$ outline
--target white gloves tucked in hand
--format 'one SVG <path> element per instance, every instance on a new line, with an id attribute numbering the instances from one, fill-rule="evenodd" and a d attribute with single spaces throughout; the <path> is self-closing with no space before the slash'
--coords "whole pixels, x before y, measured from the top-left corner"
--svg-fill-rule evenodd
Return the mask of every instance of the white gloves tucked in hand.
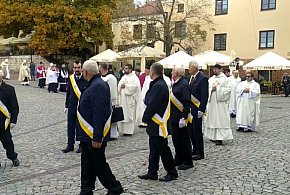
<path id="1" fill-rule="evenodd" d="M 12 129 L 17 125 L 15 123 L 10 123 L 10 129 Z"/>
<path id="2" fill-rule="evenodd" d="M 68 109 L 69 108 L 65 108 L 64 111 L 64 113 L 67 113 Z"/>
<path id="3" fill-rule="evenodd" d="M 179 122 L 179 128 L 182 128 L 186 126 L 186 122 L 184 118 L 181 118 Z"/>
<path id="4" fill-rule="evenodd" d="M 198 111 L 198 116 L 196 117 L 201 118 L 204 114 L 204 112 L 200 111 Z"/>

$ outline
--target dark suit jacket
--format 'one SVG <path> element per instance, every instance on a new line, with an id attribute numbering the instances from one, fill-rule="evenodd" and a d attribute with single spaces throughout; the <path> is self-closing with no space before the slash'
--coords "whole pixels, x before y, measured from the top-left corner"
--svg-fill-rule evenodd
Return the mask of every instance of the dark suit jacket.
<path id="1" fill-rule="evenodd" d="M 103 132 L 105 124 L 110 116 L 112 107 L 111 104 L 110 89 L 108 84 L 98 75 L 95 75 L 89 82 L 87 86 L 83 92 L 80 99 L 79 107 L 78 109 L 81 115 L 93 128 L 94 133 L 93 134 L 93 141 L 108 141 L 110 135 L 110 131 L 104 139 Z M 77 129 L 77 141 L 92 142 L 91 138 L 83 131 L 78 122 Z"/>
<path id="2" fill-rule="evenodd" d="M 173 84 L 172 88 L 172 92 L 177 99 L 183 104 L 183 109 L 182 113 L 171 101 L 171 122 L 175 124 L 178 124 L 180 119 L 182 118 L 187 119 L 192 104 L 191 101 L 191 93 L 189 85 L 187 80 L 183 77 Z"/>
<path id="3" fill-rule="evenodd" d="M 70 114 L 76 114 L 77 107 L 78 103 L 78 99 L 72 87 L 72 85 L 70 79 L 69 77 L 68 82 L 66 97 L 65 107 L 68 108 Z M 87 84 L 87 81 L 81 75 L 81 77 L 78 81 L 77 79 L 76 82 L 81 92 L 83 92 L 84 89 Z M 76 76 L 74 74 L 75 80 L 76 78 Z"/>
<path id="4" fill-rule="evenodd" d="M 19 108 L 17 99 L 14 87 L 11 86 L 2 81 L 2 83 L 0 87 L 0 99 L 2 102 L 7 108 L 11 116 L 10 122 L 16 124 L 19 111 Z M 0 112 L 0 129 L 4 129 L 5 127 L 5 122 L 6 118 L 2 112 Z"/>
<path id="5" fill-rule="evenodd" d="M 194 117 L 197 117 L 198 110 L 199 111 L 205 112 L 208 100 L 209 93 L 208 84 L 208 77 L 203 74 L 204 73 L 199 72 L 196 76 L 195 81 L 194 83 L 190 84 L 191 94 L 197 98 L 200 102 L 200 106 L 198 109 L 194 104 L 192 107 L 192 112 L 191 112 Z"/>
<path id="6" fill-rule="evenodd" d="M 169 102 L 169 92 L 168 87 L 162 76 L 161 76 L 150 82 L 150 87 L 146 94 L 144 103 L 147 106 L 144 112 L 142 120 L 143 122 L 148 124 L 146 131 L 149 136 L 159 136 L 159 125 L 156 124 L 152 119 L 152 117 L 157 113 L 162 118 L 166 110 L 167 106 Z M 168 134 L 171 134 L 171 127 L 170 120 L 168 120 L 167 123 Z"/>

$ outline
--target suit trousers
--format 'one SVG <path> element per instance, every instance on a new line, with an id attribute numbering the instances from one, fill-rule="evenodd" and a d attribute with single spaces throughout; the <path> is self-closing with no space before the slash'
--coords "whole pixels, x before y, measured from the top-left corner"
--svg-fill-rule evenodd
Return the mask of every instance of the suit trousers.
<path id="1" fill-rule="evenodd" d="M 67 125 L 67 129 L 68 143 L 66 143 L 70 146 L 73 146 L 75 142 L 76 128 L 76 123 L 77 117 L 76 113 L 72 113 L 69 108 L 68 112 L 67 121 L 68 119 Z"/>
<path id="2" fill-rule="evenodd" d="M 164 167 L 168 174 L 172 175 L 173 176 L 178 176 L 177 172 L 175 168 L 173 157 L 169 146 L 168 145 L 168 139 L 160 136 L 149 136 L 149 146 L 150 150 L 149 157 L 149 161 L 148 174 L 155 175 L 157 175 L 157 173 L 159 169 L 159 163 L 160 155 Z"/>
<path id="3" fill-rule="evenodd" d="M 178 166 L 183 164 L 188 165 L 193 165 L 192 156 L 192 151 L 191 144 L 190 140 L 188 127 L 179 128 L 179 125 L 177 124 L 172 123 L 172 138 L 175 150 L 175 166 Z"/>
<path id="4" fill-rule="evenodd" d="M 0 140 L 2 144 L 4 149 L 6 150 L 6 154 L 7 158 L 11 160 L 15 160 L 19 154 L 15 153 L 14 148 L 14 144 L 12 138 L 12 136 L 10 130 L 10 126 L 9 128 L 5 130 L 0 128 Z"/>
<path id="5" fill-rule="evenodd" d="M 193 155 L 200 155 L 202 159 L 203 157 L 204 159 L 204 145 L 203 141 L 202 124 L 202 118 L 200 118 L 194 117 L 193 122 L 190 126 L 190 131 L 189 129 L 190 134 L 190 138 L 193 146 Z"/>
<path id="6" fill-rule="evenodd" d="M 107 144 L 106 142 L 103 142 L 101 148 L 96 149 L 92 147 L 91 142 L 81 142 L 80 146 L 82 150 L 81 157 L 81 195 L 92 195 L 95 188 L 95 182 L 97 177 L 102 185 L 112 194 L 121 194 L 123 191 L 123 189 L 120 182 L 116 179 L 111 170 L 108 163 L 106 162 L 105 151 Z"/>

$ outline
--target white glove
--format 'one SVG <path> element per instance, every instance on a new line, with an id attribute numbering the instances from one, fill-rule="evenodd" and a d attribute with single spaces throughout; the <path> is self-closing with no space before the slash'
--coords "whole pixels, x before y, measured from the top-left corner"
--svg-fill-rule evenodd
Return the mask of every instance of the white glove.
<path id="1" fill-rule="evenodd" d="M 181 118 L 179 122 L 179 128 L 181 128 L 185 127 L 186 123 L 185 119 L 183 118 Z"/>
<path id="2" fill-rule="evenodd" d="M 201 118 L 204 114 L 204 112 L 200 111 L 198 111 L 198 116 L 196 117 Z"/>
<path id="3" fill-rule="evenodd" d="M 69 108 L 65 108 L 64 111 L 64 113 L 67 113 L 68 109 Z"/>
<path id="4" fill-rule="evenodd" d="M 12 129 L 17 125 L 15 123 L 10 123 L 10 129 Z"/>

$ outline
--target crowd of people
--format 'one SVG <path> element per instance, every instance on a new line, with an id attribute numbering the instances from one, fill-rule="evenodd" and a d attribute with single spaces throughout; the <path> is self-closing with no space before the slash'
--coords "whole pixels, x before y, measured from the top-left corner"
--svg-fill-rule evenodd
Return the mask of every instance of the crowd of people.
<path id="1" fill-rule="evenodd" d="M 218 63 L 213 68 L 213 75 L 209 78 L 199 70 L 199 64 L 195 61 L 189 62 L 188 77 L 183 66 L 173 66 L 171 79 L 164 75 L 163 65 L 147 60 L 144 74 L 137 70 L 133 70 L 132 64 L 126 64 L 118 79 L 110 70 L 107 64 L 98 64 L 94 61 L 88 60 L 82 65 L 77 60 L 73 65 L 73 74 L 69 76 L 66 66 L 62 65 L 61 69 L 57 69 L 55 65 L 51 63 L 48 69 L 41 62 L 38 67 L 28 67 L 25 60 L 21 66 L 19 76 L 22 85 L 28 85 L 32 73 L 30 69 L 34 68 L 41 88 L 48 84 L 48 91 L 57 92 L 57 90 L 66 92 L 66 98 L 64 111 L 67 115 L 67 146 L 61 151 L 65 153 L 73 151 L 76 139 L 80 143 L 76 153 L 81 153 L 81 194 L 92 194 L 95 187 L 96 176 L 108 190 L 108 194 L 121 194 L 123 190 L 121 184 L 112 173 L 105 156 L 105 149 L 109 140 L 116 139 L 121 135 L 130 136 L 134 134 L 135 127 L 145 128 L 149 138 L 149 163 L 147 173 L 137 176 L 141 179 L 149 180 L 170 181 L 178 178 L 178 170 L 186 170 L 194 167 L 193 161 L 205 159 L 203 135 L 217 145 L 222 145 L 233 138 L 230 118 L 236 118 L 236 130 L 246 132 L 255 131 L 259 124 L 260 104 L 260 85 L 254 81 L 254 74 L 247 70 L 244 82 L 239 77 L 238 71 L 223 70 Z M 14 89 L 4 82 L 5 73 L 0 70 L 0 134 L 9 133 L 16 123 L 18 112 L 18 106 Z M 16 167 L 20 164 L 15 152 L 12 139 L 8 136 L 0 136 L 8 157 Z M 112 123 L 113 106 L 121 106 L 123 110 L 124 120 Z M 160 156 L 167 174 L 158 179 L 159 162 Z M 175 154 L 174 156 L 168 143 L 169 135 L 172 135 Z"/>

